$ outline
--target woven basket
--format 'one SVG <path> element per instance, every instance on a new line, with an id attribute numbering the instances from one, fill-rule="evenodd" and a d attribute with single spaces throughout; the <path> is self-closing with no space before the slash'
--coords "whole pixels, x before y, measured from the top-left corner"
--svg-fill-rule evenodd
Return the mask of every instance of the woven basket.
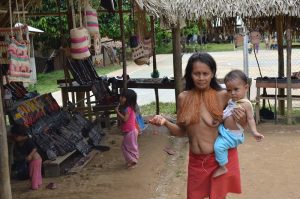
<path id="1" fill-rule="evenodd" d="M 148 57 L 144 57 L 134 60 L 135 64 L 140 65 L 150 64 L 150 61 Z"/>

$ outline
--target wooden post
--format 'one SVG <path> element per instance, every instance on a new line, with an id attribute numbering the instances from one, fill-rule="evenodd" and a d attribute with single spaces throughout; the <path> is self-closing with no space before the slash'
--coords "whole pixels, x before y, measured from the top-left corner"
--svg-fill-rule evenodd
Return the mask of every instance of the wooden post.
<path id="1" fill-rule="evenodd" d="M 179 94 L 182 90 L 182 63 L 181 56 L 180 31 L 180 27 L 179 20 L 177 24 L 177 25 L 172 28 L 172 36 L 173 54 L 173 68 L 174 72 L 175 88 L 175 92 L 176 106 L 177 108 L 178 103 L 177 99 Z"/>
<path id="2" fill-rule="evenodd" d="M 70 0 L 71 13 L 72 21 L 72 27 L 73 29 L 76 28 L 76 24 L 75 13 L 74 4 L 73 0 Z"/>
<path id="3" fill-rule="evenodd" d="M 276 16 L 276 21 L 277 37 L 278 55 L 278 77 L 284 77 L 284 65 L 283 40 L 283 17 L 282 15 L 280 16 Z M 284 112 L 285 105 L 284 100 L 279 100 L 278 107 L 278 111 L 280 115 L 284 115 L 285 110 Z M 278 94 L 280 95 L 284 95 L 285 93 L 285 89 L 279 89 Z"/>
<path id="4" fill-rule="evenodd" d="M 2 92 L 0 89 L 0 128 L 1 126 L 0 133 L 0 170 L 1 168 L 0 175 L 0 198 L 3 199 L 12 199 L 11 187 L 10 183 L 9 164 L 8 149 L 7 138 L 6 127 L 4 118 L 5 116 L 3 108 Z M 2 82 L 2 77 L 1 80 Z"/>
<path id="5" fill-rule="evenodd" d="M 122 58 L 123 74 L 123 88 L 126 89 L 127 89 L 127 73 L 126 60 L 126 56 L 125 41 L 124 26 L 124 22 L 122 6 L 122 0 L 118 0 L 118 6 L 120 21 L 121 36 L 122 48 Z"/>
<path id="6" fill-rule="evenodd" d="M 151 37 L 152 42 L 151 43 L 152 47 L 153 61 L 153 75 L 157 69 L 156 56 L 156 47 L 155 34 L 154 17 L 152 16 L 150 16 L 151 28 L 151 35 L 152 39 Z M 158 89 L 156 88 L 153 90 L 155 91 L 156 107 L 156 114 L 159 114 L 160 110 L 159 105 L 159 98 Z"/>
<path id="7" fill-rule="evenodd" d="M 287 27 L 286 33 L 287 47 L 287 74 L 286 72 L 287 80 L 287 123 L 288 125 L 292 124 L 292 105 L 291 88 L 292 84 L 291 79 L 291 62 L 292 44 L 292 38 L 291 21 L 291 17 L 289 16 L 287 16 L 287 21 L 286 19 Z"/>

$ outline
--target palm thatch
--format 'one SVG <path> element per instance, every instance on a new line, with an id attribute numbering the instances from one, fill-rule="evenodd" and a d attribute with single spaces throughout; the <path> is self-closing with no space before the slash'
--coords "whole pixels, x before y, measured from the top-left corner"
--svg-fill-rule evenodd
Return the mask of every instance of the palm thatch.
<path id="1" fill-rule="evenodd" d="M 11 5 L 9 5 L 9 1 L 7 0 L 3 1 L 0 1 L 0 27 L 8 27 L 10 26 L 9 13 L 9 7 L 11 6 L 13 12 L 16 11 L 17 11 L 16 6 L 16 0 L 11 0 Z M 42 0 L 17 0 L 18 4 L 18 10 L 21 11 L 23 10 L 23 4 L 24 2 L 25 12 L 34 8 L 38 8 L 42 6 Z M 13 15 L 13 21 L 16 22 L 17 15 Z"/>
<path id="2" fill-rule="evenodd" d="M 263 0 L 215 0 L 167 0 L 135 0 L 139 5 L 143 5 L 149 14 L 153 15 L 162 19 L 170 26 L 178 24 L 178 19 L 197 20 L 201 17 L 209 20 L 213 20 L 217 18 L 227 19 L 227 24 L 229 19 L 233 19 L 238 16 L 244 19 L 245 22 L 249 21 L 249 26 L 254 26 L 254 24 L 264 27 L 266 25 L 257 23 L 260 19 L 264 19 L 265 24 L 267 18 L 268 24 L 272 24 L 273 18 L 279 15 L 292 16 L 296 18 L 300 18 L 300 0 L 273 0 L 269 1 Z M 251 22 L 253 19 L 257 19 L 255 23 Z M 299 22 L 295 18 L 294 22 Z"/>

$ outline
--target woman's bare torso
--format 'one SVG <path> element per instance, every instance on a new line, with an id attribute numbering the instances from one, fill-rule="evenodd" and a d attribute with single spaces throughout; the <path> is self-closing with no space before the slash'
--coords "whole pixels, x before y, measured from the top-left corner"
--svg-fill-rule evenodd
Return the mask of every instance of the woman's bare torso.
<path id="1" fill-rule="evenodd" d="M 206 154 L 213 153 L 214 151 L 214 143 L 218 135 L 218 128 L 219 122 L 215 121 L 210 114 L 204 104 L 203 102 L 200 107 L 201 110 L 199 123 L 187 126 L 186 128 L 188 139 L 189 137 L 190 149 L 194 154 Z M 218 98 L 223 107 L 225 106 L 227 98 L 225 94 L 225 92 L 221 91 L 219 92 L 218 93 Z"/>

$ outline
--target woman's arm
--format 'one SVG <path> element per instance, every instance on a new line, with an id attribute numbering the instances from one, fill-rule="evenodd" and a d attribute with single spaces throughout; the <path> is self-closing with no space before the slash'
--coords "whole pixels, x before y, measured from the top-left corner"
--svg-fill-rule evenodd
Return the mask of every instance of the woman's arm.
<path id="1" fill-rule="evenodd" d="M 176 136 L 185 136 L 186 134 L 186 132 L 184 128 L 176 124 L 172 123 L 162 116 L 161 115 L 157 115 L 148 121 L 152 124 L 160 126 L 164 125 L 165 126 L 170 130 L 171 135 Z M 181 107 L 181 104 L 184 97 L 184 95 L 182 92 L 178 97 L 178 109 L 182 108 Z"/>
<path id="2" fill-rule="evenodd" d="M 157 115 L 148 121 L 152 124 L 160 126 L 164 126 L 163 125 L 167 127 L 171 134 L 171 135 L 176 136 L 185 136 L 186 134 L 185 130 L 178 125 L 173 123 L 172 123 L 162 116 L 161 115 Z"/>

